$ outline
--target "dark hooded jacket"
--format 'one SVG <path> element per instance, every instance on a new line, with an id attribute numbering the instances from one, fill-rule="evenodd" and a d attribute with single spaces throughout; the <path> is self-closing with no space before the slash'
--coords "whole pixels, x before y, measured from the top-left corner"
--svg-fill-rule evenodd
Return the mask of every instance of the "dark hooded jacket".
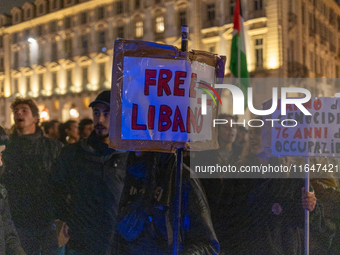
<path id="1" fill-rule="evenodd" d="M 54 196 L 57 206 L 56 211 L 59 219 L 67 223 L 69 230 L 70 239 L 68 243 L 69 248 L 86 254 L 97 254 L 95 255 L 109 254 L 113 241 L 119 202 L 124 183 L 127 153 L 117 151 L 108 147 L 108 145 L 100 141 L 93 131 L 90 136 L 76 143 L 65 146 L 61 153 L 57 163 L 55 173 L 52 180 L 54 189 Z"/>
<path id="2" fill-rule="evenodd" d="M 174 154 L 164 153 L 155 153 L 149 152 L 142 156 L 137 158 L 133 152 L 129 155 L 126 180 L 120 206 L 119 222 L 117 228 L 118 248 L 119 254 L 172 254 L 173 248 L 173 231 L 175 200 L 175 179 L 176 163 Z M 218 254 L 219 250 L 219 245 L 210 218 L 210 212 L 206 198 L 198 179 L 190 178 L 190 169 L 183 164 L 182 206 L 181 211 L 180 236 L 180 254 Z"/>
<path id="3" fill-rule="evenodd" d="M 53 213 L 53 203 L 51 199 L 51 191 L 49 183 L 52 167 L 62 147 L 61 143 L 43 136 L 43 133 L 40 127 L 37 127 L 35 133 L 21 136 L 18 136 L 16 132 L 10 137 L 10 141 L 6 149 L 3 154 L 4 160 L 4 172 L 2 178 L 2 182 L 9 193 L 9 201 L 11 208 L 12 218 L 16 226 L 21 228 L 28 229 L 37 230 L 54 223 L 55 217 Z"/>

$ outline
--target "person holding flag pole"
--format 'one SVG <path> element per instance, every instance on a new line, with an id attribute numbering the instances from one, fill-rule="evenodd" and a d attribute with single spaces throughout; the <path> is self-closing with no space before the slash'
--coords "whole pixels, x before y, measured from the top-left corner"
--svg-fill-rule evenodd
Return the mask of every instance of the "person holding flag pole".
<path id="1" fill-rule="evenodd" d="M 244 107 L 245 110 L 247 107 L 247 89 L 249 86 L 249 73 L 247 69 L 247 62 L 245 46 L 245 39 L 242 13 L 241 2 L 240 0 L 236 0 L 234 15 L 234 26 L 231 50 L 230 64 L 229 68 L 231 72 L 231 76 L 237 78 L 238 82 L 237 83 L 245 96 Z M 305 254 L 309 254 L 309 212 L 306 208 L 305 213 L 305 229 L 304 242 Z M 310 179 L 309 173 L 306 173 L 305 180 L 305 185 L 304 190 L 305 194 L 309 193 Z M 306 158 L 306 164 L 308 164 L 308 158 Z"/>

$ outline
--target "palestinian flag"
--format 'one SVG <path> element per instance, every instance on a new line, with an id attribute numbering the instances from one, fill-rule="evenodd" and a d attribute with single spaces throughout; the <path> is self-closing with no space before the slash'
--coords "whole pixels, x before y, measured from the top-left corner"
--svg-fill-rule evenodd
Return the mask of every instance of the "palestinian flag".
<path id="1" fill-rule="evenodd" d="M 241 78 L 241 84 L 238 84 L 243 92 L 245 96 L 245 110 L 247 107 L 247 89 L 249 86 L 249 74 L 247 69 L 247 65 L 244 35 L 243 20 L 241 13 L 241 9 L 240 0 L 237 0 L 236 2 L 234 14 L 234 26 L 231 50 L 230 64 L 229 68 L 231 72 L 234 77 Z"/>

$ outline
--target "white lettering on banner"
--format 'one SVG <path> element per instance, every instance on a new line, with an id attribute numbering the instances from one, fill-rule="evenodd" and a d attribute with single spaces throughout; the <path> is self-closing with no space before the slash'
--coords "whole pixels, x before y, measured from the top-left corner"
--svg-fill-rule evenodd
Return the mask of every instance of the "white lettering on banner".
<path id="1" fill-rule="evenodd" d="M 124 57 L 122 101 L 122 124 L 121 139 L 136 140 L 153 140 L 182 142 L 211 140 L 211 132 L 212 114 L 211 99 L 207 109 L 208 115 L 202 116 L 201 100 L 202 90 L 196 88 L 195 80 L 210 80 L 214 82 L 215 68 L 205 64 L 183 60 L 129 57 Z"/>

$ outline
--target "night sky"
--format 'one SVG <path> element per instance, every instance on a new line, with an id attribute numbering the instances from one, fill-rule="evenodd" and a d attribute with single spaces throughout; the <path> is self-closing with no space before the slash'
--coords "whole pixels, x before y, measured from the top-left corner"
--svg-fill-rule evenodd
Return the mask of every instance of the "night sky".
<path id="1" fill-rule="evenodd" d="M 20 7 L 26 2 L 34 2 L 34 0 L 0 0 L 0 13 L 3 13 L 10 14 L 10 10 L 14 7 L 16 6 Z"/>

